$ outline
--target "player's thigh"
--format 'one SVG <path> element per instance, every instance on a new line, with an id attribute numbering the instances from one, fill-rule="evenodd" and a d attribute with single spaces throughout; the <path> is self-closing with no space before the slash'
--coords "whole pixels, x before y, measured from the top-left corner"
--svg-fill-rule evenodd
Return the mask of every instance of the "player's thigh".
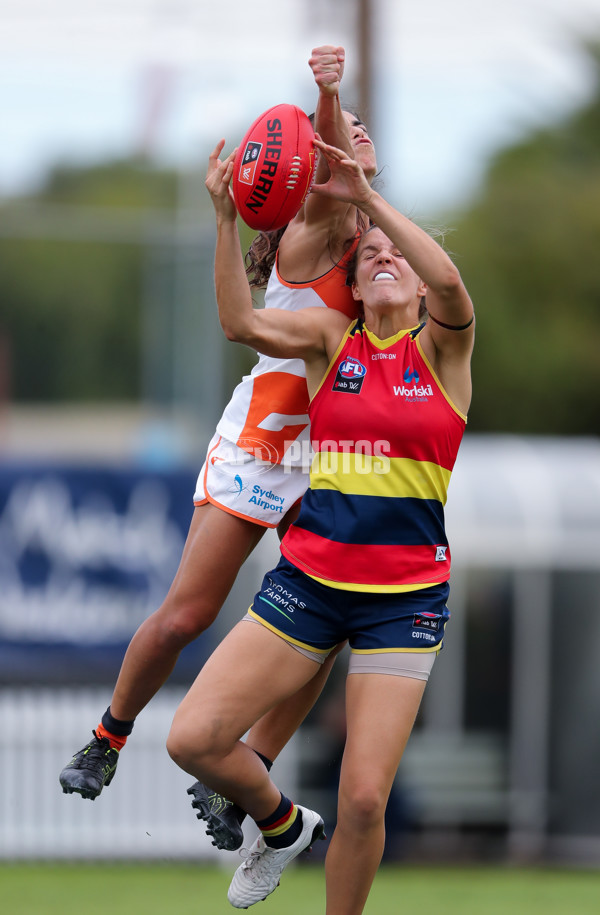
<path id="1" fill-rule="evenodd" d="M 341 772 L 340 792 L 347 791 L 350 796 L 362 791 L 387 798 L 419 708 L 426 683 L 422 680 L 402 676 L 370 674 L 349 674 L 346 685 L 347 736 Z"/>
<path id="2" fill-rule="evenodd" d="M 311 679 L 319 668 L 318 663 L 306 657 L 264 626 L 248 621 L 241 621 L 233 628 L 208 659 L 178 709 L 174 723 L 197 732 L 199 738 L 210 732 L 213 743 L 217 737 L 221 748 L 241 738 L 251 726 L 269 710 L 294 694 Z"/>
<path id="3" fill-rule="evenodd" d="M 183 604 L 200 600 L 205 603 L 214 604 L 219 608 L 229 592 L 244 561 L 260 540 L 266 529 L 262 526 L 233 515 L 207 503 L 194 509 L 180 564 L 169 593 L 167 601 Z"/>

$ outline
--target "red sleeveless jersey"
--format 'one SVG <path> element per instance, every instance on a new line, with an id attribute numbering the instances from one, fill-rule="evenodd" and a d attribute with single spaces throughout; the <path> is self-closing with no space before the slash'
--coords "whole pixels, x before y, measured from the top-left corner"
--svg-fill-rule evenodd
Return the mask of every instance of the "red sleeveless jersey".
<path id="1" fill-rule="evenodd" d="M 358 320 L 349 327 L 309 408 L 314 456 L 309 490 L 305 494 L 297 521 L 291 526 L 281 544 L 282 555 L 308 575 L 336 589 L 389 592 L 413 590 L 448 580 L 450 573 L 450 552 L 444 526 L 444 509 L 449 481 L 467 420 L 450 401 L 423 352 L 418 336 L 424 324 L 381 341 Z"/>

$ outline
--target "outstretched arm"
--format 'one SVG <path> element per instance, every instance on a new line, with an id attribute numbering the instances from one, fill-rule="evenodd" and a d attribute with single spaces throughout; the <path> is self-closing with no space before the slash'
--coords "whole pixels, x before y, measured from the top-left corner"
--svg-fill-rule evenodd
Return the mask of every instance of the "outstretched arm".
<path id="1" fill-rule="evenodd" d="M 345 48 L 328 45 L 313 49 L 309 63 L 319 90 L 319 94 L 315 116 L 315 131 L 320 135 L 324 142 L 344 150 L 351 159 L 354 155 L 349 129 L 341 107 L 340 96 L 340 86 L 343 75 L 345 60 Z M 325 157 L 321 157 L 317 173 L 317 182 L 326 181 L 329 174 L 329 167 Z"/>
<path id="2" fill-rule="evenodd" d="M 345 243 L 355 230 L 356 220 L 355 209 L 345 201 L 309 195 L 300 211 L 290 224 L 282 239 L 279 250 L 279 267 L 284 278 L 293 282 L 305 282 L 316 277 L 331 266 L 331 253 L 335 261 L 343 252 Z M 315 117 L 315 130 L 326 142 L 344 150 L 350 158 L 354 156 L 349 127 L 341 107 L 339 91 L 344 69 L 345 53 L 343 48 L 329 45 L 313 49 L 309 62 L 319 91 Z M 320 155 L 315 180 L 321 184 L 329 178 L 329 166 L 326 158 Z"/>
<path id="3" fill-rule="evenodd" d="M 426 300 L 430 318 L 419 338 L 425 352 L 448 395 L 459 410 L 466 414 L 471 400 L 470 362 L 474 338 L 473 306 L 456 266 L 434 239 L 394 208 L 369 186 L 360 167 L 342 151 L 317 141 L 316 145 L 327 158 L 330 166 L 331 176 L 326 184 L 313 186 L 312 193 L 351 201 L 387 235 L 427 287 Z"/>
<path id="4" fill-rule="evenodd" d="M 427 285 L 427 304 L 431 314 L 446 324 L 457 327 L 467 324 L 473 316 L 473 306 L 458 270 L 448 255 L 433 238 L 397 210 L 369 185 L 360 167 L 342 151 L 317 140 L 315 144 L 326 157 L 329 163 L 331 176 L 327 183 L 313 186 L 312 194 L 350 201 L 375 223 L 396 245 L 416 273 Z M 448 337 L 448 332 L 434 322 L 430 330 L 436 345 L 462 348 L 473 333 Z"/>
<path id="5" fill-rule="evenodd" d="M 323 329 L 325 324 L 323 312 L 328 310 L 318 308 L 289 312 L 278 309 L 254 309 L 245 271 L 236 219 L 237 213 L 230 186 L 235 150 L 223 160 L 219 159 L 225 143 L 220 141 L 210 156 L 205 184 L 213 202 L 216 221 L 215 286 L 220 321 L 227 339 L 247 345 L 267 355 L 304 359 L 310 361 L 326 357 L 327 351 Z"/>

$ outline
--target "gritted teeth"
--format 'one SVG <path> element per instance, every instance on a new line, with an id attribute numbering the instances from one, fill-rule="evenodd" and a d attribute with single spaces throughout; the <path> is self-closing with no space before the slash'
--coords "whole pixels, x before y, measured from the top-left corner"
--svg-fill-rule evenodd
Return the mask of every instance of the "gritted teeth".
<path id="1" fill-rule="evenodd" d="M 388 272 L 381 272 L 376 275 L 374 279 L 375 281 L 384 279 L 387 280 L 393 280 L 394 278 L 392 274 Z"/>

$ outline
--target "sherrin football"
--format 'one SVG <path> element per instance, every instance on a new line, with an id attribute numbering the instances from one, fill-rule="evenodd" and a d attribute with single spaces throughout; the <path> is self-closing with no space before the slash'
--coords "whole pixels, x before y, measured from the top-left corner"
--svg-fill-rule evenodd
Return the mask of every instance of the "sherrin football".
<path id="1" fill-rule="evenodd" d="M 256 119 L 245 134 L 235 156 L 232 179 L 233 194 L 239 215 L 250 228 L 265 231 L 277 229 L 285 225 L 296 215 L 307 195 L 313 181 L 316 167 L 317 151 L 313 144 L 315 134 L 308 116 L 299 108 L 290 104 L 280 104 L 270 108 Z"/>

